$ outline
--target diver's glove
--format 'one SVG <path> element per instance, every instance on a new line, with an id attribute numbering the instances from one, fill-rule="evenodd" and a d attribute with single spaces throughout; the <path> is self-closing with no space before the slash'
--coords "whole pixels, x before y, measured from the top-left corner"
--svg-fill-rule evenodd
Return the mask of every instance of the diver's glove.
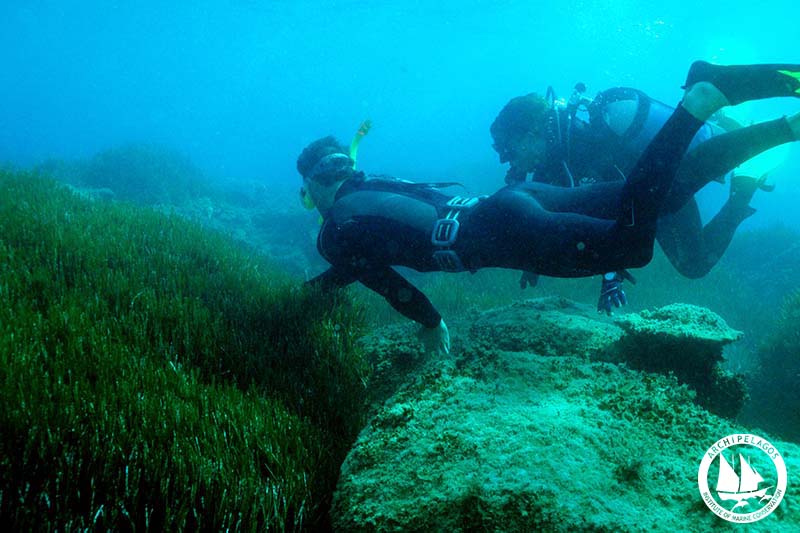
<path id="1" fill-rule="evenodd" d="M 627 304 L 627 298 L 625 293 L 622 288 L 622 284 L 624 280 L 628 280 L 635 284 L 635 280 L 631 274 L 625 270 L 620 271 L 605 273 L 602 278 L 601 293 L 598 302 L 597 309 L 598 313 L 605 313 L 608 315 L 612 315 L 612 307 L 620 307 Z"/>
<path id="2" fill-rule="evenodd" d="M 450 350 L 450 334 L 444 321 L 441 319 L 439 325 L 432 328 L 422 327 L 418 333 L 418 337 L 423 344 L 426 353 L 445 354 L 449 354 Z"/>
<path id="3" fill-rule="evenodd" d="M 521 289 L 523 290 L 529 286 L 533 288 L 538 284 L 539 275 L 536 273 L 528 271 L 523 271 L 520 278 L 519 283 Z"/>

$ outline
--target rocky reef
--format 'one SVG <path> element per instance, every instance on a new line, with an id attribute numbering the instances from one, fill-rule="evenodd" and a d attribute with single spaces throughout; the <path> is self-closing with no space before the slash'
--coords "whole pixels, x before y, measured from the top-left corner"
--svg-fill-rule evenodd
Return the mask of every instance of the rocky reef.
<path id="1" fill-rule="evenodd" d="M 729 373 L 721 368 L 723 347 L 741 338 L 742 332 L 731 329 L 719 316 L 707 309 L 687 304 L 672 304 L 653 311 L 624 315 L 615 322 L 625 331 L 611 352 L 621 361 L 625 362 L 632 368 L 649 372 L 674 373 L 678 380 L 689 385 L 697 393 L 696 402 L 713 413 L 732 418 L 738 414 L 746 398 L 745 384 L 742 376 Z"/>
<path id="2" fill-rule="evenodd" d="M 613 321 L 568 300 L 554 298 L 528 301 L 480 313 L 474 318 L 450 325 L 454 343 L 450 357 L 430 357 L 418 352 L 411 327 L 393 327 L 378 332 L 364 342 L 374 367 L 372 416 L 342 467 L 332 513 L 333 524 L 338 531 L 474 531 L 577 531 L 705 531 L 735 527 L 711 514 L 697 490 L 698 467 L 705 451 L 722 436 L 749 431 L 709 411 L 718 392 L 722 347 L 740 336 L 709 310 L 686 305 L 671 306 Z M 774 513 L 748 530 L 798 531 L 800 520 L 791 491 Z M 800 482 L 800 446 L 773 440 L 787 463 L 790 487 Z M 725 396 L 715 411 L 731 399 Z"/>

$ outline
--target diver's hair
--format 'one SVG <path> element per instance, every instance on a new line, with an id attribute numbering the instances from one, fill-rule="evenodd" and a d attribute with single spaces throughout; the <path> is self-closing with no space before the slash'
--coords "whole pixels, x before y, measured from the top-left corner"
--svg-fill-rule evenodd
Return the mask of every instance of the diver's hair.
<path id="1" fill-rule="evenodd" d="M 305 178 L 309 177 L 308 175 L 318 162 L 327 155 L 338 153 L 347 154 L 349 150 L 343 145 L 333 136 L 329 135 L 310 143 L 302 152 L 298 158 L 296 166 L 299 173 Z"/>
<path id="2" fill-rule="evenodd" d="M 546 122 L 547 112 L 550 108 L 545 98 L 534 92 L 526 95 L 513 98 L 504 106 L 490 127 L 490 132 L 495 144 L 496 149 L 506 148 L 508 143 L 530 132 L 538 132 L 544 129 Z"/>

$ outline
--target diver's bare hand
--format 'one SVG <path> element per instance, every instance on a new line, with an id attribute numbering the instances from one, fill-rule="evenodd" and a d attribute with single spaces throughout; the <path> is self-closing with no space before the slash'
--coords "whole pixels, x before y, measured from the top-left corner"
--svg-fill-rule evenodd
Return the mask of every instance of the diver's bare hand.
<path id="1" fill-rule="evenodd" d="M 422 327 L 418 333 L 418 337 L 422 343 L 427 353 L 444 354 L 449 354 L 450 350 L 450 334 L 444 321 L 440 319 L 440 323 L 436 327 L 430 328 Z"/>

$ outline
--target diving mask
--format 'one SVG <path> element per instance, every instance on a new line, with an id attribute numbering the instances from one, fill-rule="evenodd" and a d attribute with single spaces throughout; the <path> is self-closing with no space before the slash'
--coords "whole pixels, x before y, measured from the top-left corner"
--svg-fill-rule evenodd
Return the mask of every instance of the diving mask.
<path id="1" fill-rule="evenodd" d="M 352 158 L 342 153 L 334 153 L 326 156 L 319 160 L 309 173 L 306 179 L 318 181 L 324 184 L 329 184 L 343 178 L 339 176 L 345 171 L 351 171 L 354 167 L 354 162 Z"/>

